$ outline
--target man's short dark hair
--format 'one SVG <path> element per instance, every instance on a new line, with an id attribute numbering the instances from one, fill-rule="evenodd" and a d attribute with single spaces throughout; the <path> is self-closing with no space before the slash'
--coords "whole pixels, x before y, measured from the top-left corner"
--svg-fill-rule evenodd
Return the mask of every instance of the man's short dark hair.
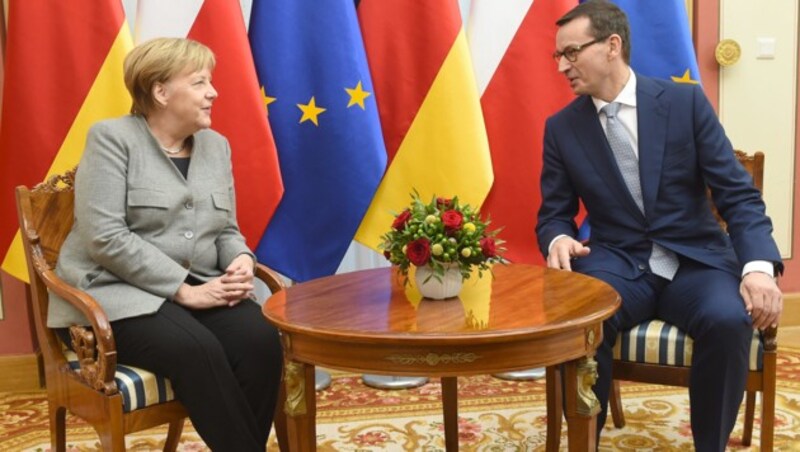
<path id="1" fill-rule="evenodd" d="M 630 65 L 630 54 L 631 50 L 630 35 L 630 29 L 626 14 L 616 5 L 606 0 L 589 0 L 580 4 L 568 12 L 563 16 L 557 20 L 556 25 L 560 27 L 579 17 L 587 17 L 590 21 L 590 32 L 594 38 L 606 38 L 614 34 L 620 35 L 622 42 L 622 53 L 624 61 Z"/>

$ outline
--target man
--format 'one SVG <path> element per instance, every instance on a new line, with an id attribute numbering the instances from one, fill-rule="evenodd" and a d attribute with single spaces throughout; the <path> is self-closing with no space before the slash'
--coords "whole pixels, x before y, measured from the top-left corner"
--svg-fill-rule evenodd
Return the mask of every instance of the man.
<path id="1" fill-rule="evenodd" d="M 604 324 L 604 340 L 597 352 L 599 379 L 594 388 L 602 407 L 598 428 L 598 435 L 605 421 L 611 378 L 612 348 L 618 333 L 650 318 L 660 318 L 686 331 L 695 341 L 690 383 L 691 423 L 697 451 L 723 451 L 733 427 L 744 391 L 752 329 L 776 325 L 782 308 L 782 296 L 773 277 L 783 269 L 763 202 L 748 173 L 737 163 L 731 145 L 700 87 L 647 78 L 630 70 L 630 31 L 625 13 L 609 2 L 592 0 L 578 6 L 558 20 L 555 59 L 578 98 L 547 121 L 544 142 L 544 160 L 541 183 L 543 201 L 538 215 L 537 236 L 548 267 L 587 274 L 611 284 L 623 298 L 619 312 Z M 582 200 L 591 219 L 591 243 L 588 247 L 575 240 L 577 229 L 573 219 Z M 721 230 L 708 205 L 706 186 L 710 187 L 715 205 L 728 224 L 728 235 Z"/>

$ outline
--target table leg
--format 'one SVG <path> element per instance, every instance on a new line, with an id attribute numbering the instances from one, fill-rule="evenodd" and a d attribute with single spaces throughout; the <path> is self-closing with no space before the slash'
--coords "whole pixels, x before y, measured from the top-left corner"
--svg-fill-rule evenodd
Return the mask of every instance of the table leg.
<path id="1" fill-rule="evenodd" d="M 303 452 L 316 450 L 316 434 L 315 423 L 316 419 L 315 382 L 315 366 L 293 361 L 287 359 L 284 364 L 284 376 L 283 380 L 286 396 L 284 407 L 286 415 L 286 428 L 288 439 L 288 450 Z"/>
<path id="2" fill-rule="evenodd" d="M 287 416 L 285 410 L 286 394 L 284 385 L 280 385 L 280 386 L 276 409 L 274 416 L 274 425 L 278 444 L 280 452 L 289 452 L 289 439 L 287 427 Z"/>
<path id="3" fill-rule="evenodd" d="M 454 452 L 458 450 L 458 440 L 459 436 L 458 429 L 458 406 L 457 383 L 457 377 L 441 377 L 443 412 L 445 436 L 445 450 Z"/>
<path id="4" fill-rule="evenodd" d="M 564 366 L 565 381 L 566 413 L 568 432 L 568 451 L 594 451 L 597 447 L 597 426 L 596 417 L 601 407 L 592 389 L 597 377 L 597 364 L 592 357 L 586 357 L 578 360 L 567 362 Z"/>
<path id="5" fill-rule="evenodd" d="M 562 377 L 559 365 L 547 367 L 546 372 L 546 395 L 547 427 L 546 452 L 558 452 L 560 445 L 561 429 L 563 413 L 562 382 Z"/>

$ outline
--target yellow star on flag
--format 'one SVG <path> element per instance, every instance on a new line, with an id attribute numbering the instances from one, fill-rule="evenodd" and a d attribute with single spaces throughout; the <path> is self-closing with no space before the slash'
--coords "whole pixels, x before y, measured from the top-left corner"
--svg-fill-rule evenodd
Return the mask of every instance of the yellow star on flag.
<path id="1" fill-rule="evenodd" d="M 348 108 L 356 104 L 358 104 L 364 111 L 365 110 L 364 99 L 372 94 L 369 92 L 363 91 L 362 87 L 362 83 L 363 82 L 359 81 L 356 87 L 351 89 L 349 88 L 345 88 L 345 91 L 349 94 L 350 98 L 349 102 L 347 106 Z"/>
<path id="2" fill-rule="evenodd" d="M 267 96 L 265 90 L 266 89 L 262 86 L 260 91 L 262 96 L 262 100 L 265 106 L 265 108 L 276 100 L 276 98 Z"/>
<path id="3" fill-rule="evenodd" d="M 316 106 L 315 98 L 316 97 L 312 96 L 308 104 L 297 104 L 297 106 L 303 113 L 299 123 L 302 123 L 308 120 L 312 121 L 316 127 L 318 124 L 318 115 L 327 110 Z"/>
<path id="4" fill-rule="evenodd" d="M 679 83 L 694 84 L 698 84 L 699 82 L 691 78 L 690 71 L 688 68 L 683 75 L 681 77 L 671 76 L 672 81 Z"/>

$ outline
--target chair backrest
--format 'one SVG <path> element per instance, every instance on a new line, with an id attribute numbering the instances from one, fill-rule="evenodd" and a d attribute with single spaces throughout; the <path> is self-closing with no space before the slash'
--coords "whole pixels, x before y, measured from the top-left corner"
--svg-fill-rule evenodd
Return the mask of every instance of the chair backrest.
<path id="1" fill-rule="evenodd" d="M 764 153 L 758 151 L 750 155 L 743 151 L 735 150 L 735 155 L 738 161 L 751 176 L 755 187 L 763 194 Z M 708 194 L 713 213 L 715 217 L 723 229 L 726 230 L 727 226 L 725 222 L 719 214 L 713 202 L 710 191 L 709 189 Z"/>
<path id="2" fill-rule="evenodd" d="M 53 331 L 47 328 L 48 294 L 42 275 L 54 270 L 61 247 L 73 225 L 74 211 L 74 192 L 75 168 L 63 174 L 55 175 L 31 189 L 24 186 L 17 187 L 16 191 L 19 225 L 26 257 L 30 281 L 34 320 L 37 337 L 44 356 L 46 366 L 64 361 L 60 343 Z"/>
<path id="3" fill-rule="evenodd" d="M 743 151 L 738 150 L 734 151 L 738 161 L 752 177 L 755 186 L 758 190 L 763 192 L 764 153 L 763 152 L 758 151 L 751 155 L 749 155 Z"/>

